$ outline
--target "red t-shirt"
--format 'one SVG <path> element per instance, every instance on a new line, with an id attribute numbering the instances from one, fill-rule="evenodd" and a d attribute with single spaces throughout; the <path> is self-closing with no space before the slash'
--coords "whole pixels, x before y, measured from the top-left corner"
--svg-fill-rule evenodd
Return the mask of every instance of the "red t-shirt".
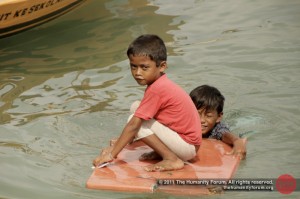
<path id="1" fill-rule="evenodd" d="M 195 145 L 200 145 L 202 139 L 201 124 L 199 116 L 195 106 L 192 101 L 188 94 L 180 87 L 173 82 L 169 80 L 165 74 L 158 79 L 153 83 L 146 88 L 145 93 L 140 105 L 137 109 L 134 114 L 135 116 L 145 120 L 149 120 L 153 118 L 162 124 L 168 127 L 179 134 L 187 143 Z"/>

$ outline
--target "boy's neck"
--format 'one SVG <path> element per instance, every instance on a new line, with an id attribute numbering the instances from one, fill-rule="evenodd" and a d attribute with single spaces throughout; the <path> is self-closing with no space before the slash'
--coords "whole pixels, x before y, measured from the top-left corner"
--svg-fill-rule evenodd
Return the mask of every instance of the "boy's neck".
<path id="1" fill-rule="evenodd" d="M 160 75 L 155 81 L 148 85 L 146 86 L 149 86 L 156 82 L 158 80 L 164 75 L 166 74 L 163 72 L 161 73 L 160 74 Z"/>

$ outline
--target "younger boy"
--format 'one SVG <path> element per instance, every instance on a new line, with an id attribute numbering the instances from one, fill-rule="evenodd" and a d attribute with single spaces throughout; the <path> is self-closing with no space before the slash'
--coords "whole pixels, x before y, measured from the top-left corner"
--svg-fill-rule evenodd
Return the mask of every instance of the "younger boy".
<path id="1" fill-rule="evenodd" d="M 167 67 L 167 55 L 166 48 L 163 41 L 157 35 L 142 35 L 133 41 L 128 48 L 127 53 L 130 63 L 131 72 L 134 79 L 141 85 L 147 85 L 143 99 L 126 125 L 117 141 L 111 147 L 104 149 L 100 155 L 92 162 L 96 166 L 105 162 L 111 162 L 127 144 L 133 141 L 133 139 L 140 139 L 147 145 L 153 149 L 153 152 L 141 155 L 140 160 L 154 159 L 161 158 L 162 160 L 156 164 L 145 167 L 145 171 L 161 171 L 181 169 L 184 165 L 184 161 L 190 160 L 195 157 L 200 145 L 202 139 L 200 119 L 197 111 L 192 101 L 187 93 L 177 85 L 168 79 L 164 72 Z"/>
<path id="2" fill-rule="evenodd" d="M 196 107 L 198 111 L 199 115 L 201 119 L 202 135 L 203 138 L 212 138 L 216 139 L 221 140 L 226 143 L 233 146 L 233 150 L 229 154 L 237 155 L 242 159 L 244 159 L 246 155 L 246 147 L 242 139 L 238 138 L 238 137 L 231 133 L 229 129 L 225 123 L 221 122 L 223 115 L 223 108 L 225 99 L 218 89 L 214 87 L 206 85 L 203 85 L 198 87 L 191 91 L 190 96 Z"/>

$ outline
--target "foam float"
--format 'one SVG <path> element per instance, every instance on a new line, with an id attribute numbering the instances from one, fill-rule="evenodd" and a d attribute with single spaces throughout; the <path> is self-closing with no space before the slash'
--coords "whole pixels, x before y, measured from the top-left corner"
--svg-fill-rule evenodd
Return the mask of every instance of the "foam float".
<path id="1" fill-rule="evenodd" d="M 232 148 L 223 142 L 213 139 L 203 139 L 201 146 L 197 154 L 199 160 L 193 163 L 187 163 L 182 170 L 158 172 L 148 172 L 143 169 L 144 166 L 154 163 L 158 161 L 139 161 L 138 159 L 141 154 L 152 150 L 142 142 L 138 141 L 126 146 L 120 153 L 115 161 L 104 168 L 96 168 L 86 182 L 86 187 L 90 189 L 108 190 L 122 192 L 132 192 L 151 193 L 160 192 L 183 195 L 204 195 L 222 192 L 222 183 L 225 182 L 233 177 L 240 163 L 240 159 L 225 153 L 231 151 Z"/>

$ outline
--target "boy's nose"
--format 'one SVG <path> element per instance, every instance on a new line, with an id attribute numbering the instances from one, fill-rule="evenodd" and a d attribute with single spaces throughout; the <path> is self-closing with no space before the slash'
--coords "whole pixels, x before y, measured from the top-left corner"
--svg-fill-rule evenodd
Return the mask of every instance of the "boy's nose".
<path id="1" fill-rule="evenodd" d="M 200 119 L 201 120 L 201 124 L 205 124 L 205 116 L 201 116 Z"/>
<path id="2" fill-rule="evenodd" d="M 136 75 L 141 75 L 141 68 L 137 68 L 136 73 Z"/>

